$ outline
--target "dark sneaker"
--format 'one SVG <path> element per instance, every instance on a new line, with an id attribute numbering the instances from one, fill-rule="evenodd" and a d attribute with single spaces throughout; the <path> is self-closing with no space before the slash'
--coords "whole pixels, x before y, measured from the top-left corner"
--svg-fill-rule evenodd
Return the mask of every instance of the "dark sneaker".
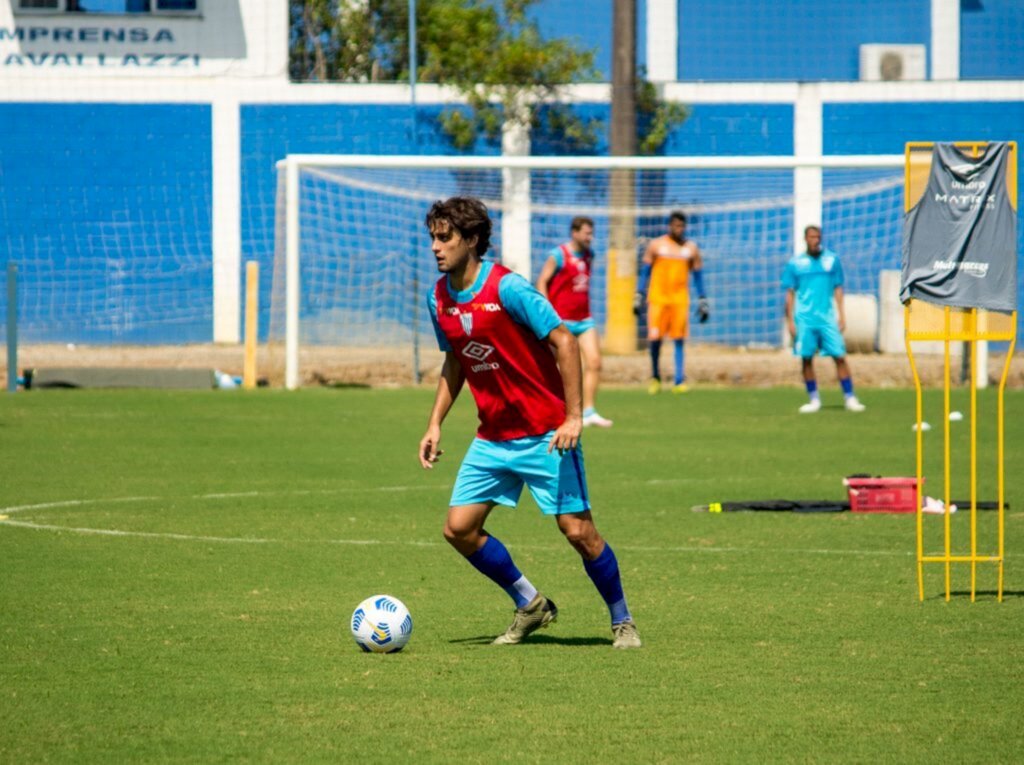
<path id="1" fill-rule="evenodd" d="M 521 608 L 516 609 L 513 622 L 505 632 L 492 642 L 496 645 L 504 645 L 519 644 L 530 634 L 556 620 L 558 612 L 556 604 L 538 593 L 529 604 Z"/>
<path id="2" fill-rule="evenodd" d="M 613 647 L 619 649 L 638 648 L 642 646 L 637 629 L 633 621 L 629 620 L 611 626 L 614 638 L 613 643 Z"/>

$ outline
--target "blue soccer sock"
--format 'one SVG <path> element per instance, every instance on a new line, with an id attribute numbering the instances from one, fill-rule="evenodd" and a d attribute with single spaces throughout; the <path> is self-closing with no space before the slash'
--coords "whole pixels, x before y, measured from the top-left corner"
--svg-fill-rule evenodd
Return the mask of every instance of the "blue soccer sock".
<path id="1" fill-rule="evenodd" d="M 816 380 L 812 379 L 813 380 L 805 380 L 805 386 L 810 400 L 814 401 L 819 399 L 819 395 Z"/>
<path id="2" fill-rule="evenodd" d="M 588 407 L 583 410 L 583 418 L 596 414 L 596 407 Z"/>
<path id="3" fill-rule="evenodd" d="M 492 536 L 488 536 L 483 546 L 466 558 L 476 569 L 503 588 L 515 602 L 517 608 L 524 607 L 537 595 L 537 591 L 515 565 L 507 549 L 499 540 Z"/>
<path id="4" fill-rule="evenodd" d="M 674 343 L 675 377 L 675 385 L 682 384 L 685 380 L 685 341 L 681 339 L 676 339 Z"/>
<path id="5" fill-rule="evenodd" d="M 621 584 L 619 566 L 611 547 L 606 543 L 602 553 L 592 561 L 583 559 L 585 569 L 608 606 L 611 617 L 612 625 L 617 624 L 631 619 Z"/>
<path id="6" fill-rule="evenodd" d="M 854 395 L 852 378 L 848 378 L 840 379 L 840 384 L 845 398 L 849 398 Z"/>
<path id="7" fill-rule="evenodd" d="M 649 348 L 652 365 L 652 378 L 660 381 L 660 373 L 659 364 L 661 344 L 661 340 L 650 340 L 649 344 Z"/>

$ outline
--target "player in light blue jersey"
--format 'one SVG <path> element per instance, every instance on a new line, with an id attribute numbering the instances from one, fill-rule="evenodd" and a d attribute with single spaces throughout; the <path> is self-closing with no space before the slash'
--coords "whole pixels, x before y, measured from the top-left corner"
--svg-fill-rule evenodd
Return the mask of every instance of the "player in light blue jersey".
<path id="1" fill-rule="evenodd" d="M 804 233 L 806 251 L 794 257 L 786 264 L 781 282 L 786 291 L 785 313 L 788 330 L 794 341 L 794 354 L 802 358 L 802 370 L 809 401 L 798 409 L 800 413 L 813 413 L 820 410 L 821 404 L 813 363 L 816 353 L 832 357 L 836 365 L 837 375 L 844 394 L 846 410 L 857 412 L 864 411 L 865 407 L 855 396 L 842 333 L 845 328 L 845 319 L 843 299 L 843 270 L 837 254 L 821 247 L 822 234 L 819 226 L 807 226 Z"/>

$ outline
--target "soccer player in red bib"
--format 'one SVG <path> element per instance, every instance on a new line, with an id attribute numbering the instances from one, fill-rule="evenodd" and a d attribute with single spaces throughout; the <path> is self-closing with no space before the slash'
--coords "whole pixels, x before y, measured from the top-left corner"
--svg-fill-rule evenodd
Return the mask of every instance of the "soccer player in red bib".
<path id="1" fill-rule="evenodd" d="M 537 279 L 536 289 L 548 299 L 569 330 L 576 338 L 583 355 L 583 426 L 610 427 L 613 423 L 599 414 L 594 406 L 601 368 L 601 356 L 598 334 L 590 310 L 589 291 L 593 253 L 591 248 L 594 232 L 593 219 L 581 216 L 573 218 L 570 225 L 571 240 L 552 249 Z"/>
<path id="2" fill-rule="evenodd" d="M 517 568 L 505 546 L 483 528 L 490 513 L 497 505 L 516 506 L 525 483 L 544 515 L 553 515 L 559 528 L 581 557 L 586 571 L 610 610 L 614 648 L 640 648 L 641 642 L 625 600 L 616 556 L 593 524 L 580 438 L 582 428 L 580 351 L 577 342 L 550 305 L 524 278 L 499 265 L 481 260 L 490 243 L 491 222 L 485 205 L 473 197 L 456 197 L 433 204 L 425 219 L 438 269 L 443 274 L 427 297 L 438 341 L 446 356 L 426 431 L 418 446 L 421 465 L 429 470 L 440 457 L 441 426 L 463 386 L 467 382 L 478 407 L 480 426 L 457 474 L 443 533 L 448 542 L 483 574 L 500 586 L 515 601 L 514 621 L 494 644 L 515 644 L 556 619 L 558 610 Z"/>

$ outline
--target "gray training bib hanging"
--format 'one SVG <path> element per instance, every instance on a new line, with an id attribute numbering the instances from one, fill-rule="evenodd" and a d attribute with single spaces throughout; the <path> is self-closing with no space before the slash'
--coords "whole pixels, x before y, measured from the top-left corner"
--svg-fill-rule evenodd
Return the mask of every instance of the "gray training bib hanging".
<path id="1" fill-rule="evenodd" d="M 918 299 L 939 305 L 1009 312 L 1017 308 L 1017 272 L 1016 263 L 1017 217 L 1007 190 L 1007 168 L 1010 146 L 1005 142 L 990 142 L 979 157 L 964 155 L 953 143 L 935 143 L 929 177 L 923 196 L 905 216 L 902 251 L 902 274 L 900 300 Z"/>

